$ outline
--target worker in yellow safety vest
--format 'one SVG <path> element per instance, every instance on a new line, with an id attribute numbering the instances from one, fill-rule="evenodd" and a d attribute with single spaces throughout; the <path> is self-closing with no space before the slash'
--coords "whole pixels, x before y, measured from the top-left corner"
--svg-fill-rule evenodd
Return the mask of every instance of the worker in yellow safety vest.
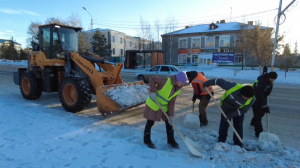
<path id="1" fill-rule="evenodd" d="M 221 97 L 220 105 L 222 109 L 226 115 L 226 119 L 222 114 L 221 117 L 219 128 L 219 133 L 218 142 L 225 142 L 227 138 L 228 132 L 229 122 L 228 124 L 227 119 L 231 120 L 232 117 L 233 121 L 233 125 L 236 130 L 241 138 L 243 138 L 243 128 L 244 114 L 251 108 L 254 103 L 255 102 L 253 97 L 254 95 L 254 91 L 251 85 L 244 85 L 246 86 L 233 82 L 227 81 L 223 79 L 215 78 L 217 79 L 212 79 L 207 81 L 203 83 L 203 87 L 208 87 L 212 85 L 217 85 L 226 90 L 225 94 Z M 243 144 L 239 140 L 235 134 L 234 134 L 233 138 L 234 144 L 235 145 L 242 147 Z"/>
<path id="2" fill-rule="evenodd" d="M 173 75 L 170 77 L 166 77 L 162 78 L 158 77 L 150 77 L 149 82 L 150 92 L 151 92 L 149 96 L 146 101 L 146 105 L 145 109 L 144 116 L 147 120 L 144 132 L 144 143 L 150 148 L 155 148 L 155 146 L 151 140 L 151 129 L 155 121 L 161 121 L 161 120 L 165 121 L 167 136 L 167 143 L 171 145 L 171 146 L 175 148 L 180 148 L 174 137 L 174 132 L 173 128 L 172 123 L 174 116 L 174 111 L 176 98 L 180 93 L 183 86 L 187 81 L 186 73 L 180 71 L 177 75 Z M 168 115 L 171 119 L 171 122 L 168 122 L 167 118 L 163 114 L 159 107 L 156 103 L 155 100 L 159 102 L 163 109 Z"/>

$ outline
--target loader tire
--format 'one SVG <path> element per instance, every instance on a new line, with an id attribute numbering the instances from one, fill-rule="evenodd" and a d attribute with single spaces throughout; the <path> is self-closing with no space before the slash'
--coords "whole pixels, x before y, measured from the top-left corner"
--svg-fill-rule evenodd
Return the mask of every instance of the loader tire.
<path id="1" fill-rule="evenodd" d="M 24 99 L 31 100 L 35 100 L 41 97 L 42 93 L 42 83 L 41 79 L 37 79 L 32 72 L 28 71 L 27 71 L 23 73 L 20 80 L 20 90 Z"/>
<path id="2" fill-rule="evenodd" d="M 65 77 L 62 82 L 59 89 L 59 95 L 60 101 L 65 110 L 74 113 L 81 111 L 88 107 L 90 104 L 92 96 L 91 95 L 90 86 L 88 80 L 86 79 L 80 78 L 82 77 L 68 76 L 70 77 Z"/>

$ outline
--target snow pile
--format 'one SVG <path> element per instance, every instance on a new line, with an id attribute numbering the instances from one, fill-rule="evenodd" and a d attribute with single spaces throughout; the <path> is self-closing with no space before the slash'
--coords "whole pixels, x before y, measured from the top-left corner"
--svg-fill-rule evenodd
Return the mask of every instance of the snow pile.
<path id="1" fill-rule="evenodd" d="M 149 95 L 148 90 L 149 90 L 149 86 L 143 85 L 133 84 L 129 86 L 125 84 L 125 85 L 110 89 L 105 92 L 105 95 L 109 97 L 116 102 L 124 107 L 128 107 L 132 106 L 145 102 Z"/>

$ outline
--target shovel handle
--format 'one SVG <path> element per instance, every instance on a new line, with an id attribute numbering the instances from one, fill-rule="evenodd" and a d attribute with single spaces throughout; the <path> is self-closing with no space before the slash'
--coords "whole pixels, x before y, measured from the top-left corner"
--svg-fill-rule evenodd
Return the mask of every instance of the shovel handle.
<path id="1" fill-rule="evenodd" d="M 193 101 L 193 106 L 192 113 L 194 113 L 194 103 Z"/>
<path id="2" fill-rule="evenodd" d="M 222 114 L 226 119 L 229 124 L 238 138 L 241 143 L 243 144 L 243 141 L 239 135 L 236 130 L 233 126 L 231 122 L 229 120 L 226 115 L 217 102 L 214 97 L 210 92 L 207 87 L 205 87 L 206 91 L 207 91 L 214 101 L 216 105 L 217 105 L 220 110 Z"/>
<path id="3" fill-rule="evenodd" d="M 156 104 L 158 105 L 165 116 L 168 120 L 169 121 L 171 121 L 170 117 L 169 117 L 167 113 L 166 115 L 166 113 L 161 106 L 159 102 L 155 99 Z M 185 139 L 174 124 L 172 121 L 172 125 L 183 141 L 185 142 Z"/>

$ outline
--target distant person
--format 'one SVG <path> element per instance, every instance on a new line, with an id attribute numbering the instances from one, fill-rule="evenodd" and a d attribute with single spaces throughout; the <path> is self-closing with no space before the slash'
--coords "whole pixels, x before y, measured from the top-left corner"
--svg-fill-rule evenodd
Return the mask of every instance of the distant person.
<path id="1" fill-rule="evenodd" d="M 263 68 L 263 74 L 267 74 L 268 72 L 268 67 L 265 65 Z"/>
<path id="2" fill-rule="evenodd" d="M 277 79 L 277 75 L 278 76 L 276 72 L 270 72 L 266 74 L 264 74 L 259 76 L 252 86 L 253 86 L 255 94 L 254 99 L 255 97 L 255 102 L 253 106 L 252 105 L 253 113 L 253 117 L 250 124 L 254 126 L 255 128 L 255 133 L 256 137 L 259 137 L 259 135 L 263 130 L 261 120 L 265 113 L 270 113 L 270 110 L 268 104 L 267 98 L 270 94 L 272 91 L 273 86 L 273 82 Z"/>
<path id="3" fill-rule="evenodd" d="M 135 58 L 134 58 L 132 62 L 133 66 L 133 69 L 136 69 L 136 64 L 137 62 Z"/>
<path id="4" fill-rule="evenodd" d="M 197 71 L 188 71 L 190 72 L 186 72 L 189 82 L 192 85 L 194 92 L 192 100 L 192 101 L 194 104 L 197 98 L 200 100 L 199 105 L 199 114 L 200 126 L 206 126 L 208 123 L 206 109 L 210 101 L 211 97 L 204 87 L 203 88 L 203 83 L 207 81 L 207 80 L 205 77 L 203 72 L 198 73 Z M 213 93 L 214 95 L 212 87 L 207 88 L 209 89 L 213 96 Z"/>
<path id="5" fill-rule="evenodd" d="M 149 80 L 150 94 L 146 101 L 145 111 L 144 112 L 144 116 L 147 120 L 144 132 L 144 143 L 150 148 L 155 148 L 155 146 L 151 140 L 151 129 L 155 121 L 161 121 L 161 120 L 165 121 L 167 137 L 167 143 L 171 145 L 171 146 L 175 148 L 180 148 L 174 137 L 174 132 L 172 124 L 173 119 L 175 111 L 175 102 L 178 95 L 179 95 L 184 84 L 187 80 L 185 72 L 180 72 L 176 75 L 172 75 L 171 77 L 162 77 L 164 78 L 156 77 L 150 77 Z M 158 105 L 156 104 L 155 99 L 159 102 L 164 110 L 170 118 L 171 122 L 168 121 L 166 117 L 160 109 Z"/>
<path id="6" fill-rule="evenodd" d="M 220 103 L 221 108 L 224 112 L 225 113 L 227 118 L 225 118 L 221 113 L 221 118 L 219 128 L 219 133 L 218 142 L 223 142 L 224 144 L 227 138 L 229 124 L 227 121 L 228 118 L 229 120 L 233 119 L 233 126 L 236 130 L 240 137 L 243 138 L 243 128 L 244 114 L 251 108 L 254 103 L 255 102 L 253 97 L 254 95 L 254 91 L 251 85 L 245 85 L 245 86 L 240 84 L 228 81 L 219 78 L 215 78 L 207 81 L 203 83 L 203 87 L 208 87 L 212 85 L 217 85 L 221 87 L 222 89 L 226 90 L 225 94 L 222 97 Z M 242 147 L 242 143 L 239 140 L 235 134 L 233 134 L 233 137 L 234 145 L 238 145 L 238 146 Z"/>

